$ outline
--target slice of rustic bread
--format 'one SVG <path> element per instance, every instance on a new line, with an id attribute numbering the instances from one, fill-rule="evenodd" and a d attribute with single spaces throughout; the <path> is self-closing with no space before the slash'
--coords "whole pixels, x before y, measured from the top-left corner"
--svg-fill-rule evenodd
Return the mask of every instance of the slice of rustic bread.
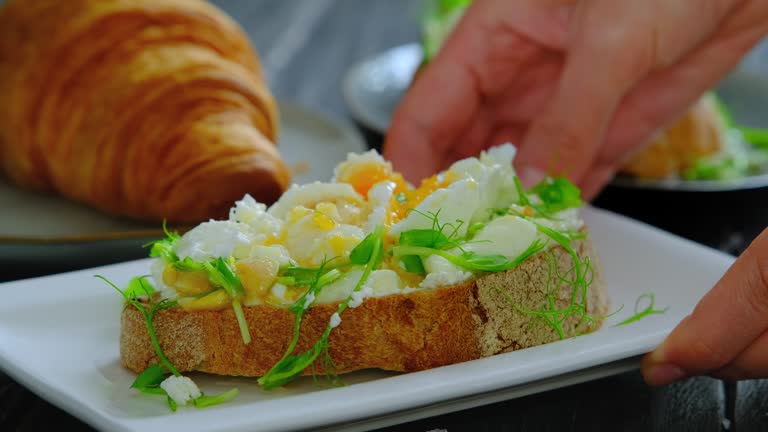
<path id="1" fill-rule="evenodd" d="M 535 316 L 520 310 L 541 310 L 547 303 L 547 289 L 556 290 L 556 309 L 564 308 L 571 304 L 574 286 L 558 282 L 553 272 L 555 265 L 562 276 L 574 267 L 572 257 L 562 248 L 557 246 L 528 260 L 515 268 L 504 272 L 485 275 L 462 285 L 366 299 L 361 306 L 341 313 L 342 323 L 331 332 L 329 352 L 338 374 L 367 368 L 409 372 L 462 362 L 555 341 L 560 338 L 556 330 Z M 189 313 L 177 308 L 158 311 L 154 324 L 160 344 L 169 360 L 180 371 L 198 371 L 221 375 L 263 376 L 282 356 L 294 332 L 294 315 L 290 311 L 267 305 L 243 308 L 253 342 L 244 346 L 233 311 L 229 309 Z M 143 317 L 133 307 L 126 307 L 122 314 L 120 344 L 121 359 L 124 366 L 138 373 L 157 361 Z M 602 317 L 608 312 L 609 302 L 598 260 L 588 240 L 573 243 L 579 257 L 591 259 L 591 283 L 584 302 L 579 291 L 577 297 L 589 316 Z M 338 304 L 315 305 L 304 314 L 296 354 L 307 350 L 320 338 Z M 602 322 L 582 321 L 580 314 L 573 314 L 561 324 L 566 337 L 598 329 Z M 319 359 L 314 366 L 314 372 L 323 373 Z M 314 373 L 311 366 L 304 371 L 304 375 Z"/>

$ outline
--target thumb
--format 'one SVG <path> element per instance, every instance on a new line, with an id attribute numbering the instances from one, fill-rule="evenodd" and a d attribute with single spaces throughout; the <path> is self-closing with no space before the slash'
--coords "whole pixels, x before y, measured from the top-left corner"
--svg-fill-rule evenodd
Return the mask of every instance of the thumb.
<path id="1" fill-rule="evenodd" d="M 699 303 L 692 313 L 677 326 L 662 345 L 643 359 L 642 370 L 647 382 L 652 385 L 663 385 L 693 375 L 709 374 L 726 370 L 733 365 L 746 365 L 748 369 L 755 369 L 755 359 L 763 359 L 763 365 L 768 356 L 758 345 L 765 342 L 765 335 L 768 330 L 768 230 L 765 230 L 737 260 L 716 285 Z"/>
<path id="2" fill-rule="evenodd" d="M 520 148 L 517 160 L 521 179 L 528 187 L 538 182 L 547 174 L 567 174 L 574 183 L 580 184 L 598 157 L 601 143 L 621 100 L 637 82 L 645 76 L 650 67 L 649 56 L 638 55 L 637 50 L 632 50 L 623 26 L 618 20 L 612 28 L 598 33 L 590 29 L 606 27 L 605 10 L 577 8 L 571 21 L 576 33 L 558 85 L 552 98 L 541 115 L 532 122 Z M 586 7 L 605 4 L 605 2 L 583 3 Z"/>

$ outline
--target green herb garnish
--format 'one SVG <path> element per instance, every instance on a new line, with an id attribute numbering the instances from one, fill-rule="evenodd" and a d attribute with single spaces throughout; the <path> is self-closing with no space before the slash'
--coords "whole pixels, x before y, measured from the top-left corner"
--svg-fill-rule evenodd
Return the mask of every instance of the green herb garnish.
<path id="1" fill-rule="evenodd" d="M 193 400 L 194 404 L 198 408 L 203 408 L 212 406 L 224 403 L 232 399 L 238 395 L 239 391 L 236 387 L 218 395 L 208 396 L 204 394 Z"/>
<path id="2" fill-rule="evenodd" d="M 150 257 L 159 257 L 179 271 L 194 272 L 205 272 L 210 283 L 215 287 L 223 288 L 232 299 L 232 307 L 236 317 L 243 342 L 247 345 L 252 341 L 240 300 L 243 295 L 242 285 L 236 273 L 232 268 L 234 264 L 234 259 L 225 260 L 220 257 L 208 262 L 196 262 L 190 256 L 180 260 L 174 249 L 176 244 L 181 238 L 178 233 L 173 233 L 167 230 L 165 220 L 162 227 L 167 238 L 149 243 L 152 247 L 150 253 Z"/>
<path id="3" fill-rule="evenodd" d="M 311 286 L 318 277 L 322 277 L 324 273 L 345 268 L 351 265 L 351 262 L 339 262 L 335 264 L 330 264 L 331 260 L 325 262 L 319 267 L 311 267 L 289 266 L 280 271 L 280 275 L 276 282 L 289 286 L 293 286 L 306 287 Z"/>
<path id="4" fill-rule="evenodd" d="M 405 270 L 411 273 L 423 275 L 427 273 L 421 257 L 417 255 L 406 255 L 399 258 L 404 265 Z"/>
<path id="5" fill-rule="evenodd" d="M 768 149 L 768 130 L 764 129 L 751 128 L 747 127 L 740 127 L 739 130 L 742 134 L 745 140 L 754 146 L 761 149 Z"/>
<path id="6" fill-rule="evenodd" d="M 500 255 L 489 255 L 479 254 L 469 251 L 465 251 L 458 254 L 454 254 L 444 250 L 426 247 L 412 246 L 398 246 L 393 249 L 393 255 L 397 257 L 413 256 L 426 257 L 433 255 L 437 255 L 447 260 L 458 267 L 474 272 L 498 272 L 512 269 L 530 257 L 543 249 L 546 243 L 538 240 L 532 243 L 526 250 L 513 260 L 509 260 L 506 256 Z"/>
<path id="7" fill-rule="evenodd" d="M 96 275 L 97 278 L 101 279 L 111 286 L 121 294 L 126 302 L 138 310 L 144 317 L 152 344 L 160 361 L 165 368 L 175 376 L 181 375 L 168 360 L 165 356 L 160 346 L 153 324 L 153 319 L 157 311 L 170 308 L 176 306 L 177 302 L 173 300 L 164 299 L 159 302 L 155 302 L 152 295 L 154 289 L 151 284 L 142 277 L 137 283 L 142 287 L 144 293 L 148 299 L 148 305 L 144 305 L 135 294 L 131 295 L 126 290 L 122 290 L 109 280 L 102 276 Z"/>
<path id="8" fill-rule="evenodd" d="M 435 213 L 423 213 L 417 210 L 412 210 L 431 220 L 432 224 L 431 228 L 423 229 L 415 229 L 402 232 L 399 237 L 399 247 L 406 248 L 414 247 L 413 254 L 406 254 L 407 249 L 398 249 L 399 253 L 395 256 L 399 257 L 405 268 L 409 272 L 417 274 L 426 274 L 422 258 L 425 255 L 424 250 L 437 251 L 442 251 L 453 248 L 459 248 L 467 242 L 458 238 L 458 234 L 465 221 L 457 220 L 455 224 L 447 223 L 441 224 L 439 220 L 439 211 Z"/>
<path id="9" fill-rule="evenodd" d="M 169 232 L 166 225 L 166 221 L 163 221 L 163 231 L 166 237 L 165 239 L 158 240 L 147 244 L 144 246 L 151 246 L 149 257 L 159 257 L 168 262 L 175 262 L 179 260 L 174 250 L 175 243 L 180 239 L 180 234 Z"/>
<path id="10" fill-rule="evenodd" d="M 241 304 L 240 299 L 244 293 L 242 285 L 236 273 L 231 266 L 232 264 L 219 257 L 211 262 L 207 262 L 202 264 L 212 285 L 223 288 L 232 299 L 232 307 L 240 330 L 243 343 L 247 345 L 251 342 L 251 337 Z"/>
<path id="11" fill-rule="evenodd" d="M 288 309 L 295 314 L 294 331 L 293 336 L 282 358 L 263 376 L 258 381 L 264 388 L 269 389 L 275 388 L 281 386 L 290 381 L 303 371 L 308 365 L 312 363 L 319 353 L 315 353 L 314 348 L 306 353 L 298 356 L 292 355 L 299 340 L 301 322 L 304 314 L 310 307 L 324 285 L 321 279 L 324 274 L 326 264 L 325 260 L 314 274 L 314 279 L 310 285 L 309 289 L 292 305 Z"/>
<path id="12" fill-rule="evenodd" d="M 474 222 L 468 227 L 467 232 L 467 239 L 471 239 L 475 237 L 487 224 L 488 223 L 482 222 Z M 491 217 L 493 217 L 493 212 Z"/>
<path id="13" fill-rule="evenodd" d="M 266 389 L 271 389 L 282 386 L 296 378 L 324 352 L 328 355 L 328 338 L 333 327 L 329 323 L 320 339 L 306 352 L 299 355 L 291 355 L 298 341 L 301 318 L 312 303 L 306 299 L 314 299 L 322 288 L 320 277 L 321 270 L 309 291 L 288 309 L 297 314 L 294 329 L 294 335 L 282 359 L 276 364 L 262 377 L 257 381 Z M 360 291 L 374 269 L 380 262 L 383 256 L 383 238 L 384 230 L 383 226 L 379 226 L 353 249 L 350 255 L 353 262 L 365 266 L 363 273 L 352 293 Z M 351 294 L 337 309 L 336 313 L 340 315 L 347 307 L 352 298 Z"/>
<path id="14" fill-rule="evenodd" d="M 419 274 L 426 273 L 423 264 L 423 258 L 433 255 L 441 256 L 458 267 L 475 272 L 494 272 L 507 270 L 515 267 L 523 261 L 539 251 L 545 246 L 542 242 L 535 242 L 517 258 L 510 260 L 502 255 L 486 255 L 464 250 L 463 246 L 470 242 L 466 239 L 460 239 L 458 234 L 464 222 L 459 220 L 454 224 L 446 223 L 442 225 L 439 221 L 439 213 L 421 214 L 432 220 L 432 228 L 426 229 L 415 229 L 402 232 L 399 238 L 399 245 L 392 249 L 392 255 L 399 258 L 403 263 L 407 271 Z M 460 253 L 452 253 L 448 249 L 457 249 Z M 474 229 L 479 229 L 476 224 Z"/>
<path id="15" fill-rule="evenodd" d="M 106 278 L 100 275 L 95 275 L 119 292 L 128 304 L 139 310 L 145 320 L 152 345 L 161 364 L 152 364 L 139 374 L 130 387 L 147 394 L 158 395 L 165 395 L 169 408 L 174 413 L 177 409 L 177 404 L 160 385 L 167 377 L 169 373 L 177 377 L 181 375 L 164 354 L 160 345 L 153 323 L 154 316 L 158 311 L 176 306 L 178 302 L 174 300 L 164 299 L 159 302 L 155 302 L 153 296 L 155 289 L 144 277 L 138 277 L 131 280 L 126 289 L 121 289 Z M 200 408 L 225 402 L 238 395 L 238 389 L 234 388 L 220 395 L 208 396 L 202 395 L 193 401 L 195 405 Z M 140 300 L 141 295 L 147 297 L 147 306 Z"/>
<path id="16" fill-rule="evenodd" d="M 146 281 L 145 277 L 133 277 L 129 282 L 125 289 L 123 291 L 123 297 L 137 298 L 137 299 L 143 296 L 148 297 L 155 292 L 154 288 L 150 283 Z"/>
<path id="17" fill-rule="evenodd" d="M 518 205 L 525 207 L 529 207 L 535 211 L 537 217 L 549 219 L 553 219 L 553 214 L 570 208 L 578 208 L 582 206 L 583 202 L 580 195 L 580 189 L 565 177 L 548 177 L 546 178 L 526 192 L 523 188 L 518 177 L 514 176 L 514 181 L 518 197 Z M 492 209 L 492 215 L 501 215 L 510 213 L 508 209 Z M 540 199 L 541 203 L 534 204 L 528 196 L 530 194 L 536 195 Z"/>
<path id="18" fill-rule="evenodd" d="M 135 388 L 141 390 L 149 388 L 158 388 L 161 383 L 166 377 L 166 373 L 162 366 L 158 364 L 152 364 L 145 369 L 142 373 L 137 376 L 136 380 L 132 383 L 131 388 Z"/>
<path id="19" fill-rule="evenodd" d="M 580 189 L 564 177 L 559 177 L 555 178 L 546 178 L 529 191 L 539 196 L 543 204 L 537 207 L 545 213 L 554 213 L 571 208 L 577 208 L 582 206 L 583 202 L 580 195 Z"/>
<path id="20" fill-rule="evenodd" d="M 669 309 L 668 307 L 664 309 L 660 310 L 654 309 L 655 301 L 655 297 L 653 293 L 641 295 L 636 301 L 635 306 L 635 313 L 634 315 L 619 323 L 615 325 L 618 326 L 624 325 L 638 321 L 650 315 L 659 314 L 664 314 Z M 640 310 L 640 302 L 645 298 L 649 298 L 649 304 L 644 308 Z"/>
<path id="21" fill-rule="evenodd" d="M 572 287 L 569 306 L 560 309 L 556 308 L 556 297 L 559 290 L 559 284 L 551 289 L 548 281 L 546 306 L 541 310 L 524 310 L 520 307 L 514 306 L 521 312 L 541 318 L 547 324 L 553 328 L 561 339 L 565 338 L 565 331 L 562 325 L 571 317 L 576 315 L 580 318 L 577 328 L 577 334 L 581 334 L 579 328 L 596 320 L 588 315 L 586 310 L 587 292 L 592 282 L 592 270 L 589 257 L 582 259 L 574 249 L 572 243 L 575 239 L 562 232 L 557 231 L 542 224 L 532 219 L 528 218 L 535 225 L 540 232 L 559 245 L 571 256 L 573 264 L 564 276 L 560 274 L 556 265 L 551 264 L 549 281 L 554 280 Z"/>

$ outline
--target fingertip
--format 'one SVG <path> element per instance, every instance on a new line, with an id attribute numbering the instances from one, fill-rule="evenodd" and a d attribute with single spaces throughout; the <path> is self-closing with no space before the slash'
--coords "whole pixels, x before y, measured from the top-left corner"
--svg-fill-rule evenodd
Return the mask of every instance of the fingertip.
<path id="1" fill-rule="evenodd" d="M 681 380 L 689 376 L 685 369 L 669 360 L 667 354 L 666 341 L 651 352 L 645 355 L 641 361 L 641 373 L 646 384 L 652 387 L 657 387 L 667 385 Z"/>
<path id="2" fill-rule="evenodd" d="M 547 176 L 546 172 L 537 168 L 533 166 L 525 166 L 520 168 L 518 172 L 518 176 L 523 187 L 528 188 L 533 187 L 541 182 Z"/>
<path id="3" fill-rule="evenodd" d="M 663 363 L 661 364 L 652 364 L 642 369 L 642 374 L 645 382 L 652 387 L 658 387 L 668 385 L 685 379 L 688 375 L 683 369 L 676 365 L 667 363 Z"/>
<path id="4" fill-rule="evenodd" d="M 583 200 L 587 202 L 592 202 L 604 189 L 613 179 L 615 172 L 615 168 L 607 166 L 605 167 L 590 169 L 580 186 Z"/>

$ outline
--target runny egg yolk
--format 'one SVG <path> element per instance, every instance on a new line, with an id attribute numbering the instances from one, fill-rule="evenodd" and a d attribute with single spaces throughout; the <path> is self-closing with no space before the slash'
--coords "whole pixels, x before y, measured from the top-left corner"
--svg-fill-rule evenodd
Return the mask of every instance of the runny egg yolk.
<path id="1" fill-rule="evenodd" d="M 400 173 L 392 172 L 391 168 L 385 164 L 374 162 L 364 162 L 348 168 L 337 180 L 348 183 L 361 195 L 366 196 L 372 187 L 384 181 L 390 181 L 395 183 L 394 194 L 388 205 L 387 224 L 394 224 L 404 219 L 410 210 L 416 208 L 424 199 L 437 190 L 448 186 L 456 180 L 455 175 L 449 171 L 443 177 L 433 176 L 423 180 L 417 189 L 410 188 Z"/>
<path id="2" fill-rule="evenodd" d="M 394 222 L 400 221 L 406 217 L 409 211 L 415 208 L 425 199 L 431 194 L 437 190 L 448 186 L 454 181 L 453 176 L 446 176 L 440 180 L 437 176 L 432 176 L 422 181 L 421 185 L 416 189 L 408 189 L 401 192 L 399 200 L 396 192 L 391 204 Z"/>
<path id="3" fill-rule="evenodd" d="M 364 162 L 348 168 L 337 180 L 348 183 L 361 195 L 366 196 L 371 188 L 378 183 L 385 181 L 393 181 L 396 185 L 396 193 L 407 189 L 406 183 L 400 174 L 393 173 L 389 167 L 381 163 L 373 162 Z"/>

